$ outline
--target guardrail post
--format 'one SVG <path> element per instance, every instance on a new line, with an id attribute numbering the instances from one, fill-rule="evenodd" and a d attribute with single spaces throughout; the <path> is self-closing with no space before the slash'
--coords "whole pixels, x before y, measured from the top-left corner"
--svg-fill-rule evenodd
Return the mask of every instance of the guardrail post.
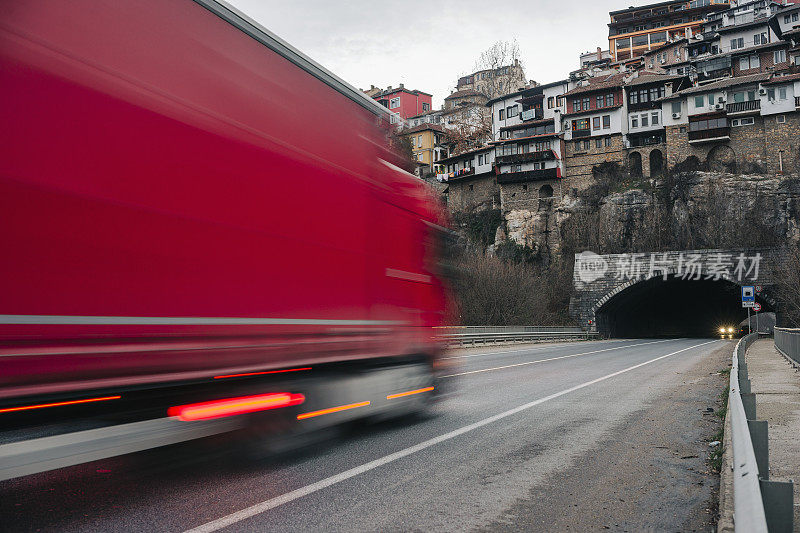
<path id="1" fill-rule="evenodd" d="M 768 422 L 765 420 L 760 420 L 748 419 L 748 425 L 758 468 L 759 475 L 762 480 L 769 480 L 769 459 L 768 436 Z"/>
<path id="2" fill-rule="evenodd" d="M 793 507 L 793 482 L 772 481 L 763 479 L 760 482 L 760 489 L 762 494 L 764 509 L 769 533 L 791 533 L 793 529 L 794 508 Z"/>
<path id="3" fill-rule="evenodd" d="M 750 392 L 743 392 L 743 386 L 740 390 L 742 401 L 744 408 L 747 420 L 749 421 L 756 420 L 756 403 L 755 394 Z"/>

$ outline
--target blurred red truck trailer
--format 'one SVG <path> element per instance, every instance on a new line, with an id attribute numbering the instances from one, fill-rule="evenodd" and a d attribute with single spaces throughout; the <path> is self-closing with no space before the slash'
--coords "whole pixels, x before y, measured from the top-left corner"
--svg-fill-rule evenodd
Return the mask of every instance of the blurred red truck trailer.
<path id="1" fill-rule="evenodd" d="M 400 169 L 387 141 L 384 109 L 230 7 L 210 0 L 146 0 L 134 2 L 87 0 L 17 0 L 0 5 L 0 218 L 0 416 L 19 408 L 133 394 L 143 399 L 149 391 L 203 384 L 197 401 L 216 398 L 213 386 L 228 377 L 277 376 L 291 389 L 290 371 L 306 380 L 327 368 L 345 368 L 345 374 L 381 365 L 423 364 L 433 382 L 441 347 L 432 332 L 443 320 L 445 289 L 436 272 L 436 234 L 442 229 L 436 205 L 423 183 Z M 402 394 L 403 386 L 390 385 L 370 394 Z M 337 392 L 315 406 L 337 405 Z"/>

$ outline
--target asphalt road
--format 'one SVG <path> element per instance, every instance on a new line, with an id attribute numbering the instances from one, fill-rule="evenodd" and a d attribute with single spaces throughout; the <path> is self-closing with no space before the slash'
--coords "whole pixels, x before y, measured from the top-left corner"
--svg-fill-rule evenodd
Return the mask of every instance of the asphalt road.
<path id="1" fill-rule="evenodd" d="M 298 455 L 272 462 L 235 461 L 221 454 L 200 453 L 196 445 L 144 452 L 0 483 L 0 531 L 291 531 L 616 530 L 690 530 L 704 527 L 703 512 L 712 497 L 712 477 L 703 473 L 707 444 L 701 441 L 711 427 L 704 413 L 720 390 L 707 377 L 722 368 L 731 343 L 712 339 L 680 339 L 672 340 L 622 340 L 466 350 L 451 353 L 457 392 L 436 405 L 428 416 L 369 425 L 316 446 Z"/>

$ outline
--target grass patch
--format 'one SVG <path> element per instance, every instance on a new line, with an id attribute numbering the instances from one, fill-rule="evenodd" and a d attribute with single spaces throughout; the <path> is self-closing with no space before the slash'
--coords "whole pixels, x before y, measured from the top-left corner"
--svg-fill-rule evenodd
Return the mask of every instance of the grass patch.
<path id="1" fill-rule="evenodd" d="M 721 470 L 725 449 L 722 443 L 724 442 L 724 424 L 721 424 L 717 431 L 712 438 L 710 442 L 718 441 L 721 443 L 713 449 L 709 455 L 708 459 L 709 467 L 714 473 L 719 474 Z M 729 388 L 727 384 L 720 394 L 718 401 L 720 407 L 715 411 L 715 415 L 723 422 L 727 413 L 729 392 Z M 720 370 L 719 374 L 725 376 L 730 375 L 730 368 Z"/>

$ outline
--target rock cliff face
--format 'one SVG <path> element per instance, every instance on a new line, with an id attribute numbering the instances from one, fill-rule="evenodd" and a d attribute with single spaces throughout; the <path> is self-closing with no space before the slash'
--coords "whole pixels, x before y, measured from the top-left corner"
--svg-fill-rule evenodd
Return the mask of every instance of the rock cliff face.
<path id="1" fill-rule="evenodd" d="M 565 241 L 570 241 L 575 231 L 594 231 L 598 252 L 609 253 L 663 249 L 689 249 L 731 246 L 766 246 L 787 242 L 800 244 L 800 179 L 793 177 L 696 172 L 673 176 L 657 181 L 643 181 L 635 183 L 601 184 L 592 191 L 551 199 L 551 203 L 527 206 L 515 205 L 513 210 L 502 210 L 507 237 L 517 243 L 546 253 L 557 254 Z"/>

